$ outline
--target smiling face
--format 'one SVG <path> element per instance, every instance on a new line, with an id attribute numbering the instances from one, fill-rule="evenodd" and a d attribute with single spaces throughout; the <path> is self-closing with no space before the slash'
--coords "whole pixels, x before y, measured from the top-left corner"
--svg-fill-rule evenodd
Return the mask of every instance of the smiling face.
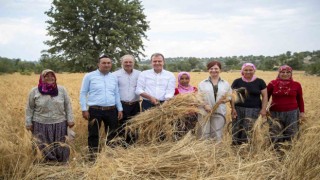
<path id="1" fill-rule="evenodd" d="M 279 78 L 284 80 L 288 80 L 291 79 L 292 75 L 292 72 L 287 70 L 283 70 L 279 72 Z"/>
<path id="2" fill-rule="evenodd" d="M 54 74 L 51 72 L 47 73 L 44 77 L 44 82 L 48 84 L 54 84 L 56 80 Z"/>
<path id="3" fill-rule="evenodd" d="M 151 63 L 153 68 L 156 73 L 160 73 L 162 70 L 164 65 L 164 61 L 163 57 L 159 55 L 160 56 L 153 56 L 151 60 Z"/>
<path id="4" fill-rule="evenodd" d="M 190 78 L 189 79 L 188 75 L 184 74 L 182 75 L 181 76 L 179 82 L 181 85 L 186 87 L 189 86 Z"/>
<path id="5" fill-rule="evenodd" d="M 243 69 L 242 73 L 243 71 L 243 75 L 245 79 L 251 80 L 255 72 L 254 68 L 251 66 L 247 66 Z"/>
<path id="6" fill-rule="evenodd" d="M 216 78 L 220 76 L 219 75 L 221 71 L 220 67 L 217 65 L 215 65 L 211 67 L 208 71 L 210 75 L 212 78 Z"/>
<path id="7" fill-rule="evenodd" d="M 121 61 L 123 69 L 128 73 L 131 73 L 133 69 L 134 65 L 134 61 L 133 57 L 129 55 L 126 55 L 122 57 Z"/>

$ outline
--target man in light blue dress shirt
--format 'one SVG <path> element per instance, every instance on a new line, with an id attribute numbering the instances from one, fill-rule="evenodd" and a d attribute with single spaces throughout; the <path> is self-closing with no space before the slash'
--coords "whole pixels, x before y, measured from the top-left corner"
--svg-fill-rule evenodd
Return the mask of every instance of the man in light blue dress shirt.
<path id="1" fill-rule="evenodd" d="M 165 62 L 164 56 L 159 53 L 154 53 L 151 57 L 151 64 L 153 69 L 148 70 L 141 72 L 139 76 L 136 90 L 136 94 L 142 96 L 143 99 L 142 104 L 142 110 L 146 110 L 159 104 L 164 102 L 164 101 L 168 100 L 174 96 L 175 89 L 176 79 L 173 73 L 165 70 L 163 67 Z"/>
<path id="2" fill-rule="evenodd" d="M 119 123 L 119 130 L 120 136 L 124 136 L 124 129 L 123 129 L 126 123 L 130 118 L 134 116 L 140 112 L 140 96 L 135 94 L 135 92 L 137 84 L 138 77 L 141 71 L 134 69 L 135 60 L 133 56 L 131 55 L 125 55 L 120 59 L 121 61 L 122 68 L 114 72 L 113 74 L 117 77 L 118 81 L 121 102 L 123 107 L 123 118 Z M 133 142 L 135 138 L 131 135 L 126 136 L 126 142 L 129 144 Z"/>
<path id="3" fill-rule="evenodd" d="M 112 67 L 112 60 L 108 56 L 104 55 L 98 58 L 98 70 L 88 73 L 84 76 L 80 92 L 80 101 L 83 119 L 84 118 L 89 121 L 88 126 L 88 140 L 89 152 L 93 155 L 99 151 L 99 129 L 101 125 L 101 121 L 103 121 L 105 128 L 106 135 L 108 134 L 106 143 L 110 146 L 109 142 L 116 136 L 116 130 L 118 127 L 118 120 L 122 119 L 123 113 L 122 114 L 123 109 L 120 101 L 120 97 L 117 78 L 110 71 Z"/>

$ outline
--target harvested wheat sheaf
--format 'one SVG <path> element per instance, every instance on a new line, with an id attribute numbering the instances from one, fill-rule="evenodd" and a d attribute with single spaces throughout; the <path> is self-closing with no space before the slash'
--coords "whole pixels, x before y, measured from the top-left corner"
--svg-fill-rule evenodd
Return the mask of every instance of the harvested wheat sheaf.
<path id="1" fill-rule="evenodd" d="M 190 94 L 180 94 L 176 96 L 172 99 L 154 108 L 152 108 L 136 116 L 130 120 L 126 128 L 127 132 L 136 133 L 138 137 L 137 143 L 143 143 L 141 144 L 151 143 L 155 143 L 161 141 L 172 141 L 176 140 L 176 135 L 180 130 L 184 128 L 188 117 L 196 115 L 199 111 L 199 107 L 203 105 L 202 95 L 197 94 L 194 93 Z"/>

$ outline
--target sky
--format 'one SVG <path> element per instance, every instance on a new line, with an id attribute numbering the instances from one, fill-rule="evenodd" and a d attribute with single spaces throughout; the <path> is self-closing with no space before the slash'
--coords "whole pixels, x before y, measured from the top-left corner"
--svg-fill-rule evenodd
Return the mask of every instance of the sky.
<path id="1" fill-rule="evenodd" d="M 320 1 L 315 0 L 214 0 L 141 0 L 145 14 L 150 24 L 150 28 L 146 33 L 148 38 L 144 40 L 145 50 L 144 54 L 148 57 L 155 52 L 163 53 L 165 57 L 215 57 L 257 55 L 272 56 L 281 54 L 288 51 L 295 52 L 320 50 Z M 39 60 L 42 51 L 48 48 L 43 42 L 51 38 L 47 36 L 46 25 L 45 21 L 49 18 L 43 13 L 50 9 L 52 0 L 0 0 L 0 56 L 10 58 L 19 58 L 23 60 Z"/>

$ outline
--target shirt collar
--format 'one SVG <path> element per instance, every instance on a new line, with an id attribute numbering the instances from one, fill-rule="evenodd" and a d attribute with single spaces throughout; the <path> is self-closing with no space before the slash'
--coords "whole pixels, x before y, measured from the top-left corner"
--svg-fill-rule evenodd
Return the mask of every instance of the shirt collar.
<path id="1" fill-rule="evenodd" d="M 155 70 L 153 68 L 152 71 L 153 73 L 161 75 L 164 71 L 164 69 L 162 69 L 160 73 L 155 72 Z"/>
<path id="2" fill-rule="evenodd" d="M 121 68 L 121 72 L 124 74 L 130 75 L 134 73 L 134 69 L 132 69 L 132 72 L 130 74 L 126 72 L 123 68 Z"/>
<path id="3" fill-rule="evenodd" d="M 96 71 L 96 73 L 99 75 L 103 75 L 101 76 L 109 75 L 110 72 L 109 72 L 105 74 L 101 73 L 98 68 Z"/>
<path id="4" fill-rule="evenodd" d="M 221 79 L 221 78 L 220 76 L 218 82 L 222 81 L 223 82 L 225 80 Z M 211 79 L 210 75 L 208 78 L 209 79 L 204 80 L 206 81 L 210 81 Z"/>

